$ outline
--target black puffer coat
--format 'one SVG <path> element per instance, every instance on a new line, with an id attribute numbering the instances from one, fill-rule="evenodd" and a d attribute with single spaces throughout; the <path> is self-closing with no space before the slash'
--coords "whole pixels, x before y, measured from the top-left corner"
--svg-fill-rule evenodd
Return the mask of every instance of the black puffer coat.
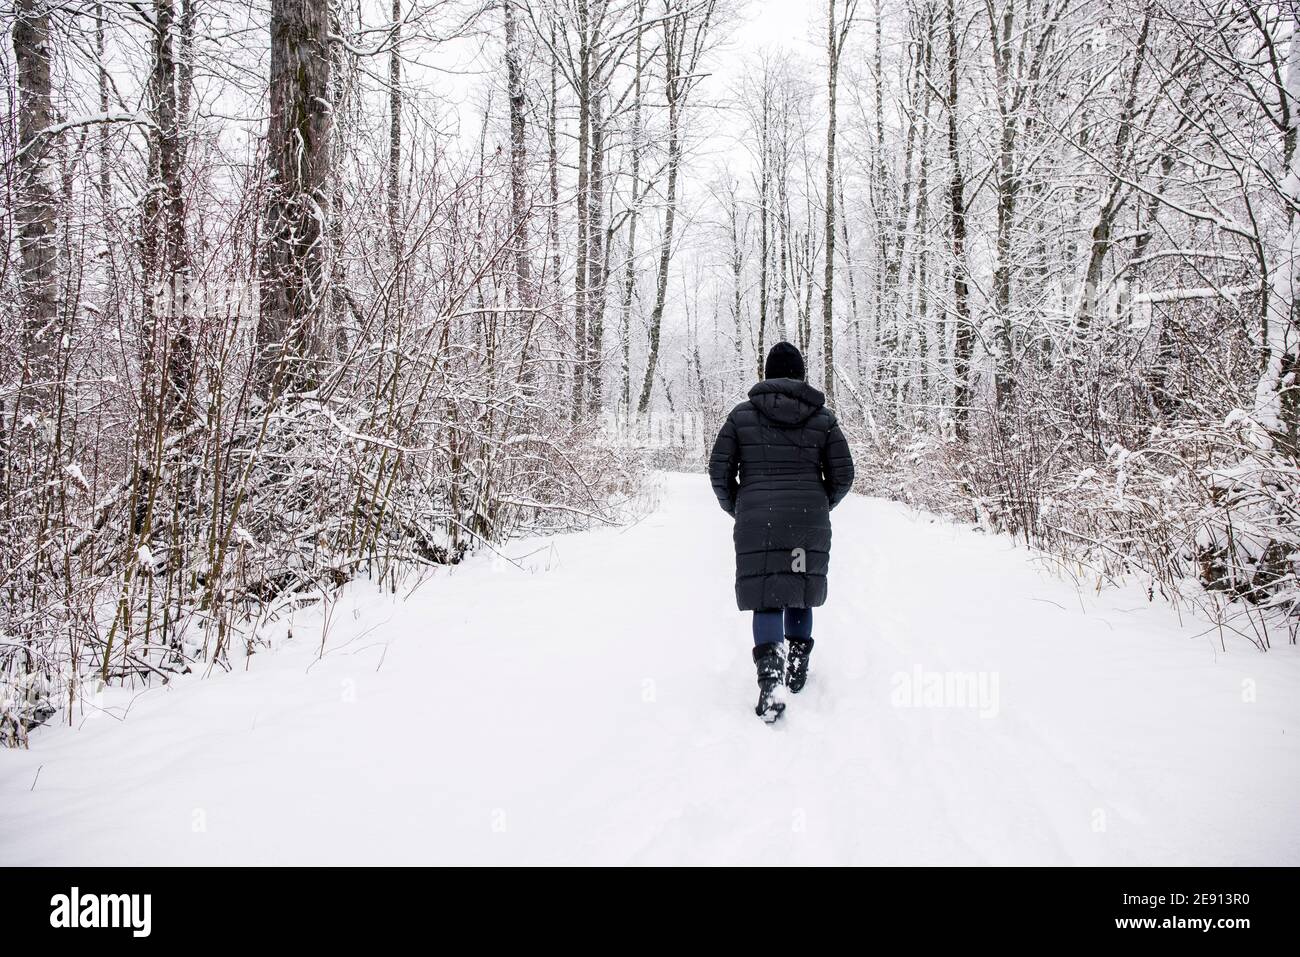
<path id="1" fill-rule="evenodd" d="M 823 394 L 799 379 L 762 380 L 749 391 L 749 400 L 735 407 L 722 427 L 711 454 L 709 469 L 713 489 L 723 509 L 735 517 L 736 595 L 740 610 L 820 606 L 825 602 L 831 537 L 830 510 L 842 500 L 852 485 L 854 470 L 850 451 L 833 413 L 825 407 Z"/>

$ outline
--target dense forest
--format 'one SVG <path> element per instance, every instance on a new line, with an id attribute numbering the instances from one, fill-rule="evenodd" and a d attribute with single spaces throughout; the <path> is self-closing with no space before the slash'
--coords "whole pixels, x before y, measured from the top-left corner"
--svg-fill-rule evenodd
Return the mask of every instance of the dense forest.
<path id="1" fill-rule="evenodd" d="M 727 0 L 84 0 L 15 0 L 0 61 L 7 92 L 0 213 L 0 740 L 21 744 L 32 725 L 75 710 L 99 683 L 155 684 L 178 672 L 228 668 L 259 645 L 259 625 L 362 574 L 395 584 L 413 565 L 445 565 L 521 534 L 624 520 L 654 468 L 699 469 L 723 417 L 753 383 L 773 342 L 796 343 L 854 446 L 860 493 L 893 497 L 1019 538 L 1089 589 L 1127 575 L 1260 646 L 1294 640 L 1300 612 L 1300 348 L 1296 247 L 1300 240 L 1300 14 L 1289 0 L 815 0 L 782 4 L 783 43 L 746 29 L 768 5 Z"/>

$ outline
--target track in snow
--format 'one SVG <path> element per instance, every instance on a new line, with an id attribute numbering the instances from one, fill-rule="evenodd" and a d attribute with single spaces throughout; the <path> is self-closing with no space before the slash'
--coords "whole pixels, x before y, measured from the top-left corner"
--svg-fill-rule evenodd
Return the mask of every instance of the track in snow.
<path id="1" fill-rule="evenodd" d="M 463 863 L 1300 864 L 1300 830 L 1293 804 L 1300 787 L 1300 656 L 1292 646 L 1261 654 L 1241 642 L 1227 648 L 1134 589 L 1080 596 L 1074 586 L 1039 571 L 1024 548 L 882 501 L 852 496 L 835 512 L 829 603 L 817 612 L 812 678 L 775 728 L 756 720 L 748 618 L 733 609 L 730 527 L 701 475 L 667 475 L 657 509 L 635 525 L 514 544 L 524 570 L 486 554 L 438 574 L 407 597 L 351 585 L 338 602 L 298 613 L 291 642 L 252 659 L 247 670 L 205 681 L 191 676 L 135 698 L 126 720 L 100 716 L 74 729 L 40 729 L 27 752 L 0 753 L 0 864 L 337 863 Z M 944 675 L 982 678 L 984 698 L 962 707 L 951 684 L 939 707 L 924 705 Z M 318 661 L 323 617 L 330 619 L 325 656 Z"/>

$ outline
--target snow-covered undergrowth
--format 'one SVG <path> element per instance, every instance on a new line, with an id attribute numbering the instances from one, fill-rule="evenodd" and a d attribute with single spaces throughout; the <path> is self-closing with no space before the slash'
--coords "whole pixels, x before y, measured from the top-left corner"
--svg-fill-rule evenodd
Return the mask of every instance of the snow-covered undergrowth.
<path id="1" fill-rule="evenodd" d="M 195 673 L 136 695 L 114 688 L 73 727 L 42 727 L 0 761 L 0 863 L 947 863 L 1300 864 L 1300 831 L 1292 809 L 1300 778 L 1300 657 L 1290 645 L 1262 654 L 1245 639 L 1225 638 L 1131 585 L 1091 594 L 1042 569 L 1028 549 L 887 501 L 851 496 L 835 513 L 829 604 L 817 612 L 812 677 L 774 728 L 756 721 L 748 619 L 733 609 L 730 527 L 700 475 L 666 475 L 658 507 L 630 525 L 517 541 L 498 554 L 485 550 L 397 590 L 355 580 L 336 599 L 297 610 L 280 624 L 275 648 L 207 681 Z"/>
<path id="2" fill-rule="evenodd" d="M 1153 596 L 1212 621 L 1221 632 L 1244 638 L 1262 649 L 1296 641 L 1300 615 L 1300 468 L 1274 444 L 1254 419 L 1237 410 L 1221 424 L 1187 423 L 1168 428 L 1118 430 L 1104 448 L 1044 419 L 1028 415 L 1005 429 L 985 429 L 969 443 L 879 430 L 871 436 L 855 430 L 854 452 L 859 465 L 858 489 L 977 523 L 989 531 L 1004 532 L 1034 545 L 1087 588 L 1122 581 L 1141 584 Z"/>
<path id="3" fill-rule="evenodd" d="M 558 532 L 622 520 L 636 512 L 642 466 L 638 448 L 608 441 L 598 430 L 574 427 L 563 416 L 519 413 L 525 425 L 495 422 L 472 400 L 444 425 L 398 428 L 346 396 L 329 401 L 296 396 L 264 407 L 223 431 L 220 422 L 200 421 L 157 454 L 157 463 L 136 469 L 120 464 L 128 477 L 97 501 L 68 474 L 43 489 L 64 502 L 35 523 L 36 512 L 8 513 L 0 521 L 0 587 L 0 747 L 25 745 L 29 728 L 51 721 L 74 720 L 83 698 L 99 696 L 104 685 L 136 691 L 161 685 L 184 673 L 232 669 L 267 641 L 267 626 L 300 606 L 330 599 L 338 587 L 358 574 L 397 581 L 410 570 L 456 564 L 474 548 L 488 549 L 517 535 Z"/>

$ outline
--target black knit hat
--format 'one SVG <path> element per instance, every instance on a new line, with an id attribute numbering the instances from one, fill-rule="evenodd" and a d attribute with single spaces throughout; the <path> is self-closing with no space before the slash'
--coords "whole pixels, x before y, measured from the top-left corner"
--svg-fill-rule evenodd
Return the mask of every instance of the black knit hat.
<path id="1" fill-rule="evenodd" d="M 785 341 L 781 341 L 774 345 L 768 354 L 765 365 L 765 378 L 769 379 L 778 378 L 786 378 L 802 380 L 806 377 L 804 360 L 799 350 L 793 345 Z"/>

